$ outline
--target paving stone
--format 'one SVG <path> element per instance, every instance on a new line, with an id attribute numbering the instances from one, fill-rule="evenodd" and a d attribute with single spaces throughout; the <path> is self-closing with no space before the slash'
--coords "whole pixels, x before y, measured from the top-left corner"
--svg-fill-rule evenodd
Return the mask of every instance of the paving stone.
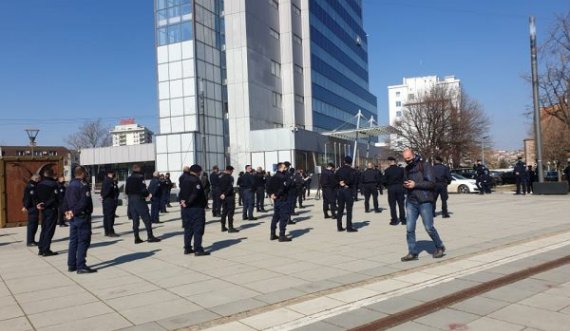
<path id="1" fill-rule="evenodd" d="M 519 302 L 519 304 L 533 307 L 543 309 L 554 311 L 559 311 L 566 307 L 570 306 L 570 300 L 564 297 L 540 293 L 536 295 Z"/>
<path id="2" fill-rule="evenodd" d="M 133 308 L 121 311 L 121 314 L 130 321 L 135 324 L 141 324 L 177 316 L 186 313 L 197 311 L 203 309 L 187 300 L 183 299 L 179 299 L 170 301 Z"/>
<path id="3" fill-rule="evenodd" d="M 231 322 L 229 323 L 220 325 L 205 329 L 205 331 L 256 331 L 256 329 L 250 327 L 238 322 Z"/>
<path id="4" fill-rule="evenodd" d="M 363 308 L 341 314 L 324 320 L 324 322 L 342 327 L 348 329 L 363 325 L 382 318 L 386 317 L 387 315 L 383 313 Z"/>
<path id="5" fill-rule="evenodd" d="M 222 316 L 217 314 L 210 311 L 204 310 L 199 310 L 193 312 L 187 313 L 156 321 L 161 326 L 168 330 L 173 330 L 189 326 L 198 324 L 216 319 Z"/>
<path id="6" fill-rule="evenodd" d="M 440 331 L 441 329 L 429 326 L 414 322 L 409 322 L 405 323 L 389 329 L 391 331 Z"/>
<path id="7" fill-rule="evenodd" d="M 323 322 L 318 322 L 299 328 L 295 329 L 295 331 L 342 331 L 347 329 L 342 327 Z"/>
<path id="8" fill-rule="evenodd" d="M 461 325 L 465 325 L 475 320 L 480 318 L 480 316 L 456 310 L 445 308 L 429 315 L 416 319 L 415 322 L 441 329 L 458 329 Z"/>
<path id="9" fill-rule="evenodd" d="M 524 299 L 532 296 L 536 294 L 535 292 L 528 291 L 520 289 L 515 290 L 508 287 L 502 287 L 482 294 L 483 297 L 513 303 L 518 302 Z"/>
<path id="10" fill-rule="evenodd" d="M 512 323 L 539 329 L 553 331 L 562 330 L 567 331 L 570 324 L 570 316 L 560 313 L 530 307 L 516 304 L 513 304 L 489 315 L 490 318 L 496 319 Z"/>
<path id="11" fill-rule="evenodd" d="M 209 310 L 223 316 L 229 316 L 238 313 L 244 312 L 253 309 L 265 306 L 267 303 L 255 299 L 249 298 L 245 299 L 226 303 L 220 305 L 209 308 Z"/>
<path id="12" fill-rule="evenodd" d="M 100 302 L 96 302 L 87 304 L 49 311 L 28 315 L 35 328 L 40 329 L 50 326 L 63 324 L 96 316 L 112 313 L 112 310 L 106 305 Z"/>
<path id="13" fill-rule="evenodd" d="M 155 322 L 151 322 L 147 323 L 141 324 L 134 326 L 119 329 L 118 331 L 166 331 L 166 329 Z"/>
<path id="14" fill-rule="evenodd" d="M 39 331 L 102 331 L 120 329 L 132 324 L 116 313 L 107 314 L 86 318 L 82 318 L 65 323 L 37 329 Z"/>
<path id="15" fill-rule="evenodd" d="M 495 300 L 481 296 L 477 296 L 458 303 L 451 306 L 451 308 L 465 312 L 476 314 L 481 316 L 485 316 L 502 308 L 510 304 L 508 302 Z"/>
<path id="16" fill-rule="evenodd" d="M 305 316 L 305 315 L 293 311 L 285 308 L 281 308 L 271 311 L 267 312 L 257 315 L 246 318 L 240 321 L 242 323 L 255 329 L 261 330 L 295 320 Z"/>
<path id="17" fill-rule="evenodd" d="M 411 299 L 405 296 L 401 296 L 382 301 L 365 307 L 368 309 L 381 312 L 388 314 L 394 314 L 423 304 L 423 302 Z"/>
<path id="18" fill-rule="evenodd" d="M 0 320 L 0 330 L 19 331 L 25 331 L 34 330 L 27 318 L 23 317 L 20 317 L 11 319 L 4 320 Z"/>
<path id="19" fill-rule="evenodd" d="M 260 301 L 265 302 L 268 304 L 272 304 L 288 300 L 297 297 L 301 296 L 305 294 L 305 292 L 299 290 L 293 289 L 282 289 L 284 290 L 275 291 L 254 297 L 252 298 Z"/>
<path id="20" fill-rule="evenodd" d="M 519 325 L 510 323 L 486 317 L 481 318 L 476 320 L 468 324 L 465 330 L 476 331 L 487 331 L 491 330 L 512 331 L 519 331 L 524 329 L 526 327 Z"/>
<path id="21" fill-rule="evenodd" d="M 321 297 L 309 300 L 299 303 L 288 306 L 287 308 L 300 313 L 307 315 L 309 315 L 324 311 L 332 308 L 340 306 L 345 304 L 344 302 L 326 297 Z"/>

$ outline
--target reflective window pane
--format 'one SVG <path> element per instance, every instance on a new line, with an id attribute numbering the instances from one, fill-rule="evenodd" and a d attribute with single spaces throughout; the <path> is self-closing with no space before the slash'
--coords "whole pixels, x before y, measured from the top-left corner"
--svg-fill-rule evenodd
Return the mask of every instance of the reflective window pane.
<path id="1" fill-rule="evenodd" d="M 157 8 L 158 10 L 163 9 L 167 7 L 167 0 L 157 0 Z"/>
<path id="2" fill-rule="evenodd" d="M 159 46 L 165 45 L 168 43 L 167 36 L 167 29 L 168 28 L 165 27 L 157 29 L 157 42 Z"/>
<path id="3" fill-rule="evenodd" d="M 192 38 L 192 26 L 191 22 L 185 22 L 181 24 L 182 28 L 182 41 L 191 40 Z"/>
<path id="4" fill-rule="evenodd" d="M 168 27 L 168 44 L 179 42 L 181 39 L 180 35 L 181 33 L 179 24 L 175 24 Z"/>

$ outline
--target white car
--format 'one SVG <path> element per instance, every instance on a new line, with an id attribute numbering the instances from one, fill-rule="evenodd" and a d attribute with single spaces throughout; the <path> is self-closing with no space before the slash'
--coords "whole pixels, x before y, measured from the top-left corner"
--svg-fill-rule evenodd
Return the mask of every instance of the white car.
<path id="1" fill-rule="evenodd" d="M 469 179 L 462 176 L 458 174 L 451 174 L 452 180 L 448 188 L 448 192 L 453 193 L 453 192 L 458 193 L 471 193 L 480 192 L 476 185 L 476 181 L 473 179 Z"/>

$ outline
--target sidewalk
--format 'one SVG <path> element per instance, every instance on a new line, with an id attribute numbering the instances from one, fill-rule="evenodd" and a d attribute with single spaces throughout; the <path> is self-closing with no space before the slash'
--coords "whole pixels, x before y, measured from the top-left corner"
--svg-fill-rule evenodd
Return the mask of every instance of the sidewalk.
<path id="1" fill-rule="evenodd" d="M 57 257 L 39 258 L 36 250 L 24 247 L 25 228 L 0 229 L 0 330 L 113 330 L 130 327 L 136 330 L 170 330 L 210 322 L 212 326 L 251 317 L 288 305 L 299 304 L 298 310 L 291 318 L 306 316 L 315 308 L 307 301 L 387 278 L 402 277 L 423 268 L 463 260 L 477 253 L 569 231 L 570 227 L 565 210 L 570 202 L 570 197 L 525 196 L 498 195 L 452 195 L 450 200 L 451 220 L 436 219 L 436 225 L 449 252 L 445 259 L 435 260 L 424 251 L 416 263 L 402 263 L 398 260 L 406 253 L 405 228 L 388 226 L 389 216 L 387 210 L 380 214 L 364 214 L 362 200 L 356 203 L 354 221 L 359 233 L 337 233 L 334 221 L 322 219 L 321 201 L 307 200 L 308 206 L 298 218 L 299 224 L 287 227 L 294 240 L 290 243 L 269 242 L 269 214 L 261 214 L 258 221 L 236 221 L 242 232 L 235 234 L 221 233 L 219 223 L 209 219 L 203 244 L 213 253 L 208 258 L 182 255 L 182 232 L 178 209 L 172 207 L 162 219 L 165 223 L 155 227 L 155 234 L 164 239 L 161 243 L 135 245 L 124 208 L 120 209 L 117 230 L 123 236 L 113 240 L 102 236 L 101 217 L 95 218 L 92 245 L 88 253 L 88 264 L 100 269 L 97 274 L 83 275 L 68 273 L 66 263 L 67 229 L 57 228 L 52 249 L 61 253 Z M 434 248 L 426 241 L 428 235 L 418 226 L 418 240 L 428 252 Z M 386 196 L 381 196 L 381 206 L 386 207 Z M 341 303 L 347 303 L 340 298 L 332 298 Z M 255 329 L 263 329 L 265 325 L 259 324 Z"/>

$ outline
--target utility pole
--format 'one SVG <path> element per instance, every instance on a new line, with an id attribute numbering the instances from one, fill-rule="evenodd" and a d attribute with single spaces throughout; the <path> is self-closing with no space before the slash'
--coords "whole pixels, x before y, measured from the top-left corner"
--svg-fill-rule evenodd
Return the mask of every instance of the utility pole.
<path id="1" fill-rule="evenodd" d="M 531 61 L 532 75 L 533 100 L 534 108 L 534 125 L 535 143 L 538 173 L 538 179 L 540 183 L 544 183 L 544 173 L 542 157 L 542 144 L 541 123 L 539 99 L 538 75 L 537 62 L 537 50 L 535 17 L 531 16 L 529 20 L 530 32 Z"/>
<path id="2" fill-rule="evenodd" d="M 353 156 L 353 164 L 354 166 L 358 166 L 357 156 L 358 138 L 358 131 L 360 128 L 360 120 L 363 115 L 362 114 L 361 110 L 359 108 L 357 115 L 357 121 L 355 135 L 354 149 Z"/>

